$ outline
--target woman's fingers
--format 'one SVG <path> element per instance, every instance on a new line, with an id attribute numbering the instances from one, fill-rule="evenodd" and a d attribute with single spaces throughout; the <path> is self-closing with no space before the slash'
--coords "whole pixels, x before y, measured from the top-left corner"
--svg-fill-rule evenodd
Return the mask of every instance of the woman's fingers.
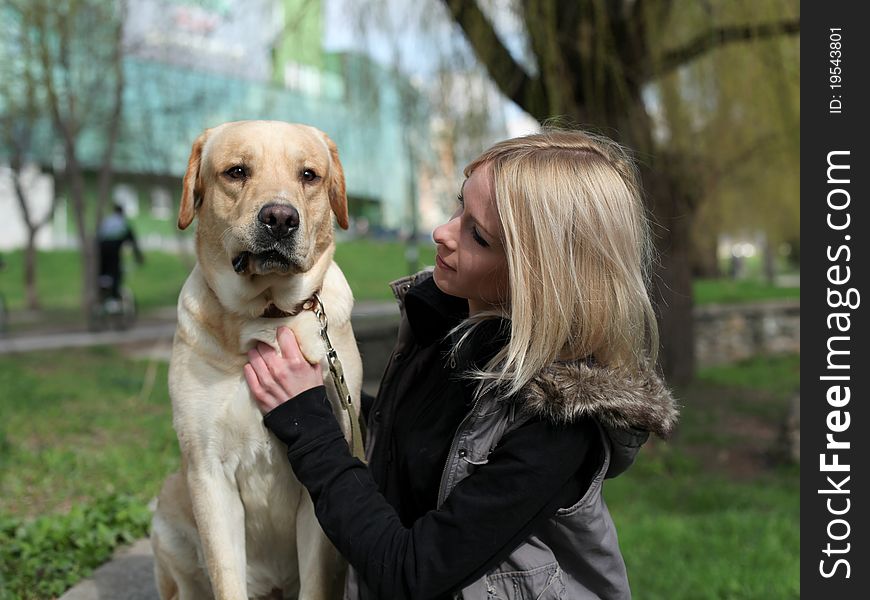
<path id="1" fill-rule="evenodd" d="M 279 347 L 283 356 L 290 361 L 294 361 L 305 360 L 304 356 L 301 351 L 298 341 L 294 333 L 290 328 L 282 326 L 278 328 L 276 339 Z"/>
<path id="2" fill-rule="evenodd" d="M 262 342 L 257 343 L 256 350 L 262 358 L 267 365 L 270 365 L 276 361 L 276 359 L 280 358 L 276 350 L 271 346 Z"/>
<path id="3" fill-rule="evenodd" d="M 243 369 L 244 376 L 257 402 L 265 413 L 269 411 L 280 403 L 280 402 L 262 386 L 258 377 L 254 369 L 251 364 L 246 364 Z"/>
<path id="4" fill-rule="evenodd" d="M 249 363 L 252 367 L 260 382 L 263 383 L 271 379 L 272 375 L 263 355 L 258 347 L 251 349 L 248 353 Z"/>
<path id="5" fill-rule="evenodd" d="M 245 375 L 245 379 L 248 383 L 248 386 L 256 399 L 265 402 L 271 396 L 260 383 L 260 379 L 257 375 L 250 363 L 247 363 L 242 371 Z"/>
<path id="6" fill-rule="evenodd" d="M 249 363 L 243 366 L 243 373 L 248 384 L 251 390 L 256 397 L 265 396 L 266 393 L 260 384 L 259 379 L 251 364 Z"/>

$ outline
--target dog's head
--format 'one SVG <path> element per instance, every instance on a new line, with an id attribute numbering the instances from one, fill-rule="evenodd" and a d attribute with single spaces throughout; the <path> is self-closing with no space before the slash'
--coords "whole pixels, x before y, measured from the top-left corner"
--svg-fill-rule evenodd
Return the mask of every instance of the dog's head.
<path id="1" fill-rule="evenodd" d="M 178 222 L 178 227 L 185 230 L 197 216 L 197 253 L 207 271 L 214 270 L 226 273 L 229 268 L 239 276 L 279 275 L 306 272 L 333 244 L 332 212 L 341 228 L 348 228 L 347 201 L 343 171 L 335 144 L 321 131 L 309 126 L 273 121 L 241 121 L 221 125 L 205 131 L 194 142 L 184 178 Z"/>

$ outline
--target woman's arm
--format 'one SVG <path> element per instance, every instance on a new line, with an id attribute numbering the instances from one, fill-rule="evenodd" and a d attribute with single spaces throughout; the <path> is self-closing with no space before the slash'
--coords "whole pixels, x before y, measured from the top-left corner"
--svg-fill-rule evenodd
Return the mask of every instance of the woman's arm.
<path id="1" fill-rule="evenodd" d="M 382 598 L 437 598 L 470 582 L 503 560 L 535 527 L 550 518 L 558 508 L 572 504 L 582 496 L 584 481 L 575 476 L 587 455 L 597 462 L 598 429 L 592 421 L 560 428 L 542 421 L 533 421 L 506 435 L 487 461 L 475 473 L 459 483 L 439 510 L 432 510 L 406 529 L 393 508 L 381 495 L 366 466 L 351 456 L 322 386 L 307 391 L 269 413 L 264 422 L 288 447 L 288 455 L 295 474 L 311 493 L 318 519 L 328 537 L 358 571 L 370 589 Z"/>
<path id="2" fill-rule="evenodd" d="M 457 486 L 440 509 L 426 514 L 407 529 L 393 508 L 380 493 L 366 466 L 351 456 L 322 386 L 315 386 L 274 408 L 264 418 L 265 423 L 288 447 L 288 457 L 295 473 L 311 494 L 319 522 L 335 546 L 358 571 L 369 588 L 381 598 L 437 598 L 466 585 L 503 560 L 539 524 L 550 518 L 559 507 L 574 503 L 589 482 L 576 474 L 595 471 L 579 467 L 590 461 L 597 463 L 600 444 L 596 425 L 589 420 L 561 428 L 543 421 L 532 421 L 505 436 L 484 465 Z M 280 386 L 259 382 L 259 390 L 272 388 L 275 394 Z M 277 360 L 267 354 L 269 362 Z"/>

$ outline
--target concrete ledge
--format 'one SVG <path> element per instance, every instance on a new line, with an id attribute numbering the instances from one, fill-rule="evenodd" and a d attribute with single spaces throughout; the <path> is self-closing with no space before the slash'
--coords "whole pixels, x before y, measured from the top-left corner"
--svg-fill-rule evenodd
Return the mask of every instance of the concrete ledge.
<path id="1" fill-rule="evenodd" d="M 118 549 L 112 560 L 98 568 L 91 577 L 80 582 L 61 596 L 59 600 L 159 600 L 154 580 L 153 557 L 149 539 L 136 541 L 133 545 Z"/>

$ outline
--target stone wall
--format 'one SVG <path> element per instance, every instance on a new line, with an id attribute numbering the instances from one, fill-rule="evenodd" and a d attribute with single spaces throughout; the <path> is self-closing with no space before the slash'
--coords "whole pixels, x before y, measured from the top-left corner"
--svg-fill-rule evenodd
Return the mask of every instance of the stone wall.
<path id="1" fill-rule="evenodd" d="M 696 358 L 699 367 L 730 363 L 761 354 L 800 353 L 800 300 L 781 300 L 725 305 L 707 305 L 696 307 L 694 312 L 696 329 Z"/>

